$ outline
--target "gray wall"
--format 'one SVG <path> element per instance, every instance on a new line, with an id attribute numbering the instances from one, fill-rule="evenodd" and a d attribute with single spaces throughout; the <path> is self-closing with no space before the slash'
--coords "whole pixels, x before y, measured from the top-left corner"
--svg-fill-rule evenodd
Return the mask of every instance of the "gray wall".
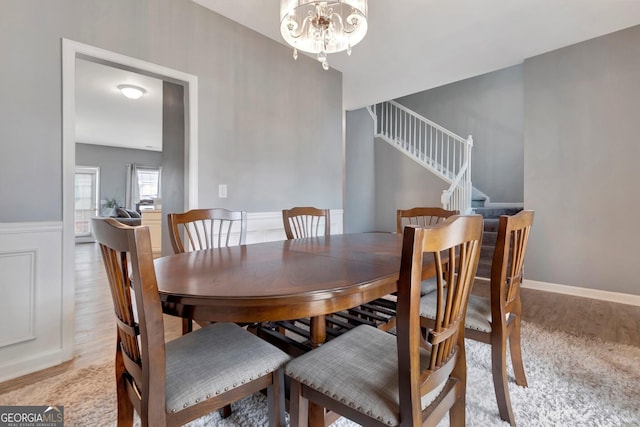
<path id="1" fill-rule="evenodd" d="M 375 229 L 375 154 L 373 140 L 373 120 L 365 108 L 346 112 L 345 179 L 344 224 L 343 231 L 347 233 L 367 232 Z"/>
<path id="2" fill-rule="evenodd" d="M 163 127 L 162 131 L 163 145 L 162 196 L 162 255 L 168 255 L 173 253 L 168 230 L 167 213 L 185 211 L 185 181 L 184 177 L 185 161 L 185 116 L 184 87 L 173 83 L 163 82 Z"/>
<path id="3" fill-rule="evenodd" d="M 628 29 L 525 60 L 524 67 L 525 156 L 524 170 L 525 206 L 537 211 L 527 256 L 526 275 L 528 279 L 639 295 L 640 264 L 637 260 L 639 231 L 633 222 L 640 209 L 638 194 L 640 147 L 638 140 L 638 114 L 640 110 L 640 25 Z"/>
<path id="4" fill-rule="evenodd" d="M 523 121 L 523 65 L 518 65 L 396 99 L 399 103 L 463 137 L 473 135 L 474 143 L 472 154 L 472 178 L 473 186 L 489 196 L 491 202 L 512 203 L 521 203 L 523 199 L 523 148 L 524 144 Z"/>
<path id="5" fill-rule="evenodd" d="M 126 184 L 127 164 L 134 163 L 146 166 L 156 167 L 162 165 L 162 153 L 151 151 L 77 143 L 76 146 L 76 165 L 81 166 L 95 166 L 100 167 L 100 185 L 99 194 L 100 200 L 110 199 L 115 197 L 121 205 L 124 205 Z"/>
<path id="6" fill-rule="evenodd" d="M 448 186 L 445 182 L 429 172 L 381 139 L 373 139 L 373 120 L 365 108 L 347 112 L 346 116 L 345 185 L 345 197 L 344 228 L 345 233 L 377 231 L 396 232 L 396 209 L 406 209 L 418 206 L 441 206 L 440 195 Z"/>
<path id="7" fill-rule="evenodd" d="M 376 207 L 375 230 L 396 232 L 396 209 L 407 209 L 419 206 L 441 206 L 440 197 L 442 191 L 448 188 L 448 184 L 431 173 L 383 140 L 377 138 L 375 142 L 375 203 Z"/>
<path id="8" fill-rule="evenodd" d="M 324 71 L 316 61 L 303 55 L 293 62 L 290 49 L 214 13 L 189 0 L 60 0 L 54 1 L 24 0 L 0 2 L 0 52 L 3 62 L 0 72 L 0 180 L 0 222 L 56 221 L 62 219 L 62 165 L 61 38 L 66 38 L 196 75 L 199 79 L 199 203 L 202 207 L 215 205 L 251 211 L 272 211 L 299 204 L 312 204 L 329 208 L 343 208 L 343 170 L 341 74 L 334 70 Z M 229 199 L 217 199 L 218 183 L 228 184 Z"/>

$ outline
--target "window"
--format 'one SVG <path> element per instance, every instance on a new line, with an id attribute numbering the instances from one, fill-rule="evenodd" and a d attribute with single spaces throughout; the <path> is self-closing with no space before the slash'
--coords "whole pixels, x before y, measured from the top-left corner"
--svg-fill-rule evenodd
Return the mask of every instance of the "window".
<path id="1" fill-rule="evenodd" d="M 137 168 L 137 177 L 139 194 L 140 200 L 147 199 L 154 199 L 159 198 L 160 180 L 160 171 L 156 169 Z"/>
<path id="2" fill-rule="evenodd" d="M 125 204 L 128 209 L 135 209 L 141 200 L 152 200 L 160 198 L 161 194 L 161 167 L 151 167 L 132 164 L 127 165 L 127 175 L 126 196 Z"/>
<path id="3" fill-rule="evenodd" d="M 85 237 L 91 235 L 90 223 L 89 219 L 98 215 L 99 202 L 98 201 L 98 186 L 99 168 L 95 167 L 76 167 L 75 178 L 75 201 L 74 205 L 75 213 L 75 237 Z"/>

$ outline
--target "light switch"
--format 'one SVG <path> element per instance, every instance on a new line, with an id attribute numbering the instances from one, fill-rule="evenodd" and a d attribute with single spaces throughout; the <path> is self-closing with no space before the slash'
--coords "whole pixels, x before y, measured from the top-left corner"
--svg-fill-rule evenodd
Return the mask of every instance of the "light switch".
<path id="1" fill-rule="evenodd" d="M 227 196 L 227 185 L 225 184 L 219 184 L 219 198 L 226 198 Z"/>

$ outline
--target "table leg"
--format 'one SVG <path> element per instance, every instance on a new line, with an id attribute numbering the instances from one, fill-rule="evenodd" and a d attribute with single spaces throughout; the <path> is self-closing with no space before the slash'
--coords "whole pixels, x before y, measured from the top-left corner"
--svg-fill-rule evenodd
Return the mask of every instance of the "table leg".
<path id="1" fill-rule="evenodd" d="M 310 331 L 310 335 L 312 347 L 317 347 L 326 341 L 326 320 L 324 315 L 311 318 Z M 324 407 L 317 405 L 313 402 L 309 402 L 309 427 L 320 426 L 324 427 L 325 423 L 325 411 Z"/>
<path id="2" fill-rule="evenodd" d="M 311 323 L 310 326 L 310 335 L 312 347 L 317 347 L 326 341 L 326 320 L 324 315 L 319 316 L 310 318 Z"/>

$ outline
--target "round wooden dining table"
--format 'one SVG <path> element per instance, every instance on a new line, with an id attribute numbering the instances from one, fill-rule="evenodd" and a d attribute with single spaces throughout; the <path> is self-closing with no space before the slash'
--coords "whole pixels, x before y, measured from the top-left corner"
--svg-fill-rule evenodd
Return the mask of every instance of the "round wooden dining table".
<path id="1" fill-rule="evenodd" d="M 324 315 L 360 305 L 396 291 L 402 247 L 402 236 L 394 233 L 360 233 L 327 236 L 270 242 L 189 252 L 155 259 L 155 266 L 159 292 L 165 313 L 199 321 L 257 322 L 293 319 L 311 317 L 311 340 L 315 346 L 325 340 Z M 425 271 L 425 278 L 434 272 Z"/>

